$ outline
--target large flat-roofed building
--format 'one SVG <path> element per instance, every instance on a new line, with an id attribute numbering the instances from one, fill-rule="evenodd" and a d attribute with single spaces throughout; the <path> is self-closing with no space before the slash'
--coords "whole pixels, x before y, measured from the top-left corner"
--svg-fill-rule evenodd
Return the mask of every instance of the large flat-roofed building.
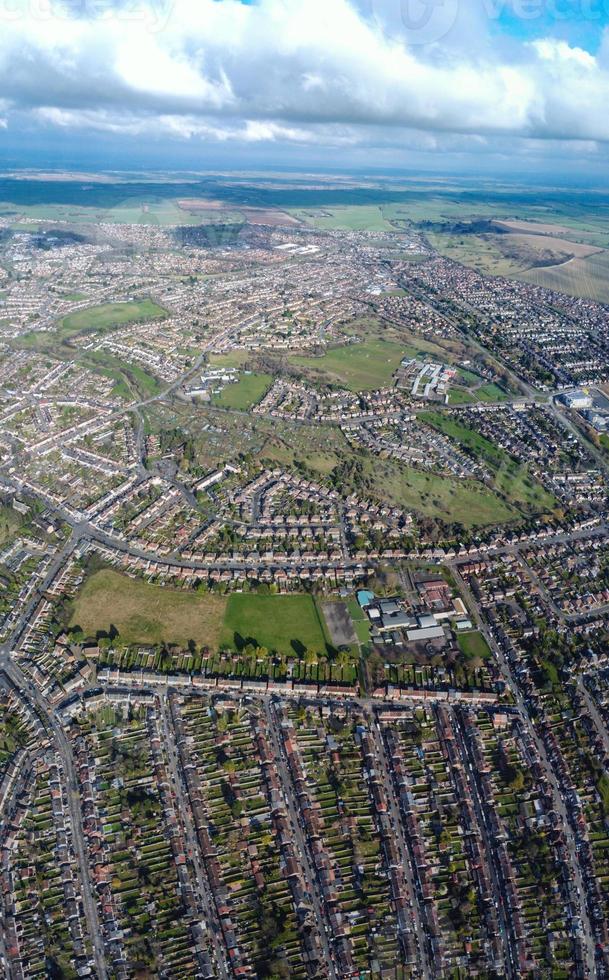
<path id="1" fill-rule="evenodd" d="M 445 639 L 446 637 L 444 630 L 441 626 L 433 626 L 435 627 L 416 628 L 407 630 L 407 638 L 409 642 L 425 641 L 435 639 Z"/>
<path id="2" fill-rule="evenodd" d="M 559 400 L 569 408 L 572 409 L 580 409 L 591 408 L 593 401 L 590 395 L 581 389 L 575 389 L 571 391 L 565 392 L 559 396 Z"/>
<path id="3" fill-rule="evenodd" d="M 398 611 L 396 612 L 382 615 L 381 624 L 378 629 L 385 630 L 392 630 L 409 628 L 413 626 L 415 622 L 414 618 L 402 611 Z"/>

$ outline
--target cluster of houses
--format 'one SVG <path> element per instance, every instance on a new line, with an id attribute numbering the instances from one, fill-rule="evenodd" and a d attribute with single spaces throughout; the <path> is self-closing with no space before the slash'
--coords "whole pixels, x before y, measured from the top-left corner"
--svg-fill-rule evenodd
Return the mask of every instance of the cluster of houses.
<path id="1" fill-rule="evenodd" d="M 555 293 L 538 286 L 496 276 L 487 276 L 436 255 L 433 260 L 415 268 L 405 264 L 403 271 L 404 282 L 414 279 L 418 290 L 426 289 L 433 298 L 436 309 L 444 307 L 451 316 L 459 305 L 465 314 L 475 313 L 475 327 L 478 337 L 489 351 L 498 353 L 509 366 L 535 388 L 545 390 L 603 384 L 609 380 L 609 369 L 605 349 L 609 317 L 606 307 L 599 303 L 573 298 L 563 293 Z"/>

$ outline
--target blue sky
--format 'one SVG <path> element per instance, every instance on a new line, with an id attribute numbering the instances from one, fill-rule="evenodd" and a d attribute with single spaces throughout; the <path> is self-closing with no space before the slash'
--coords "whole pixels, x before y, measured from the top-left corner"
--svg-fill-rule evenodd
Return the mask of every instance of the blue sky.
<path id="1" fill-rule="evenodd" d="M 580 46 L 595 54 L 601 43 L 604 29 L 609 25 L 609 4 L 598 0 L 555 0 L 526 4 L 517 4 L 515 9 L 511 3 L 503 3 L 499 0 L 495 6 L 488 3 L 492 10 L 491 25 L 498 37 L 507 36 L 522 42 L 553 36 L 563 39 L 574 45 Z M 499 14 L 494 16 L 495 9 Z"/>
<path id="2" fill-rule="evenodd" d="M 0 165 L 15 166 L 16 162 L 97 156 L 111 160 L 180 160 L 184 165 L 245 166 L 246 162 L 324 167 L 342 160 L 346 166 L 434 167 L 509 171 L 509 167 L 605 173 L 609 140 L 609 0 L 249 0 L 51 0 L 47 9 L 34 0 L 0 0 Z"/>

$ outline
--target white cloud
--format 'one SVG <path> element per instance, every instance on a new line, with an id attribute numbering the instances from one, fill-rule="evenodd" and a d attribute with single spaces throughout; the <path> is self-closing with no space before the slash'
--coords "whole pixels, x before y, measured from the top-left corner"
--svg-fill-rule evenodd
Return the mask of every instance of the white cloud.
<path id="1" fill-rule="evenodd" d="M 161 0 L 122 5 L 98 0 L 96 19 L 76 15 L 78 4 L 54 5 L 50 16 L 36 16 L 34 0 L 22 0 L 19 17 L 0 8 L 0 110 L 28 115 L 47 125 L 66 128 L 93 128 L 104 132 L 162 135 L 183 139 L 307 142 L 333 144 L 410 140 L 412 132 L 609 142 L 609 65 L 602 53 L 597 57 L 562 40 L 546 39 L 520 47 L 509 58 L 486 36 L 458 31 L 427 46 L 414 43 L 416 17 L 401 32 L 394 12 L 403 0 L 357 0 L 277 0 L 261 0 L 250 7 L 234 0 Z M 470 0 L 465 5 L 467 23 L 478 22 Z M 452 0 L 429 9 L 449 12 Z M 380 14 L 393 9 L 393 18 Z"/>

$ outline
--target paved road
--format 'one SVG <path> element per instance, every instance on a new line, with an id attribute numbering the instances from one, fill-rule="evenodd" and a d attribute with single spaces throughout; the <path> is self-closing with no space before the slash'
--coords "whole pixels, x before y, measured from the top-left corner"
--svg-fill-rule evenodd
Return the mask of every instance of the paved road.
<path id="1" fill-rule="evenodd" d="M 508 911 L 504 900 L 507 890 L 498 855 L 498 851 L 488 817 L 488 811 L 483 799 L 479 776 L 472 763 L 467 735 L 456 713 L 454 719 L 459 732 L 459 737 L 456 741 L 461 760 L 463 772 L 469 786 L 469 795 L 475 811 L 477 824 L 482 836 L 483 844 L 491 874 L 491 884 L 502 943 L 502 950 L 504 957 L 505 976 L 514 978 L 518 976 L 518 964 L 514 956 L 514 938 Z"/>
<path id="2" fill-rule="evenodd" d="M 603 745 L 604 751 L 609 759 L 609 733 L 605 722 L 600 712 L 594 699 L 591 695 L 585 684 L 585 676 L 580 674 L 577 679 L 577 689 L 585 704 L 587 711 L 593 722 L 596 731 Z"/>

